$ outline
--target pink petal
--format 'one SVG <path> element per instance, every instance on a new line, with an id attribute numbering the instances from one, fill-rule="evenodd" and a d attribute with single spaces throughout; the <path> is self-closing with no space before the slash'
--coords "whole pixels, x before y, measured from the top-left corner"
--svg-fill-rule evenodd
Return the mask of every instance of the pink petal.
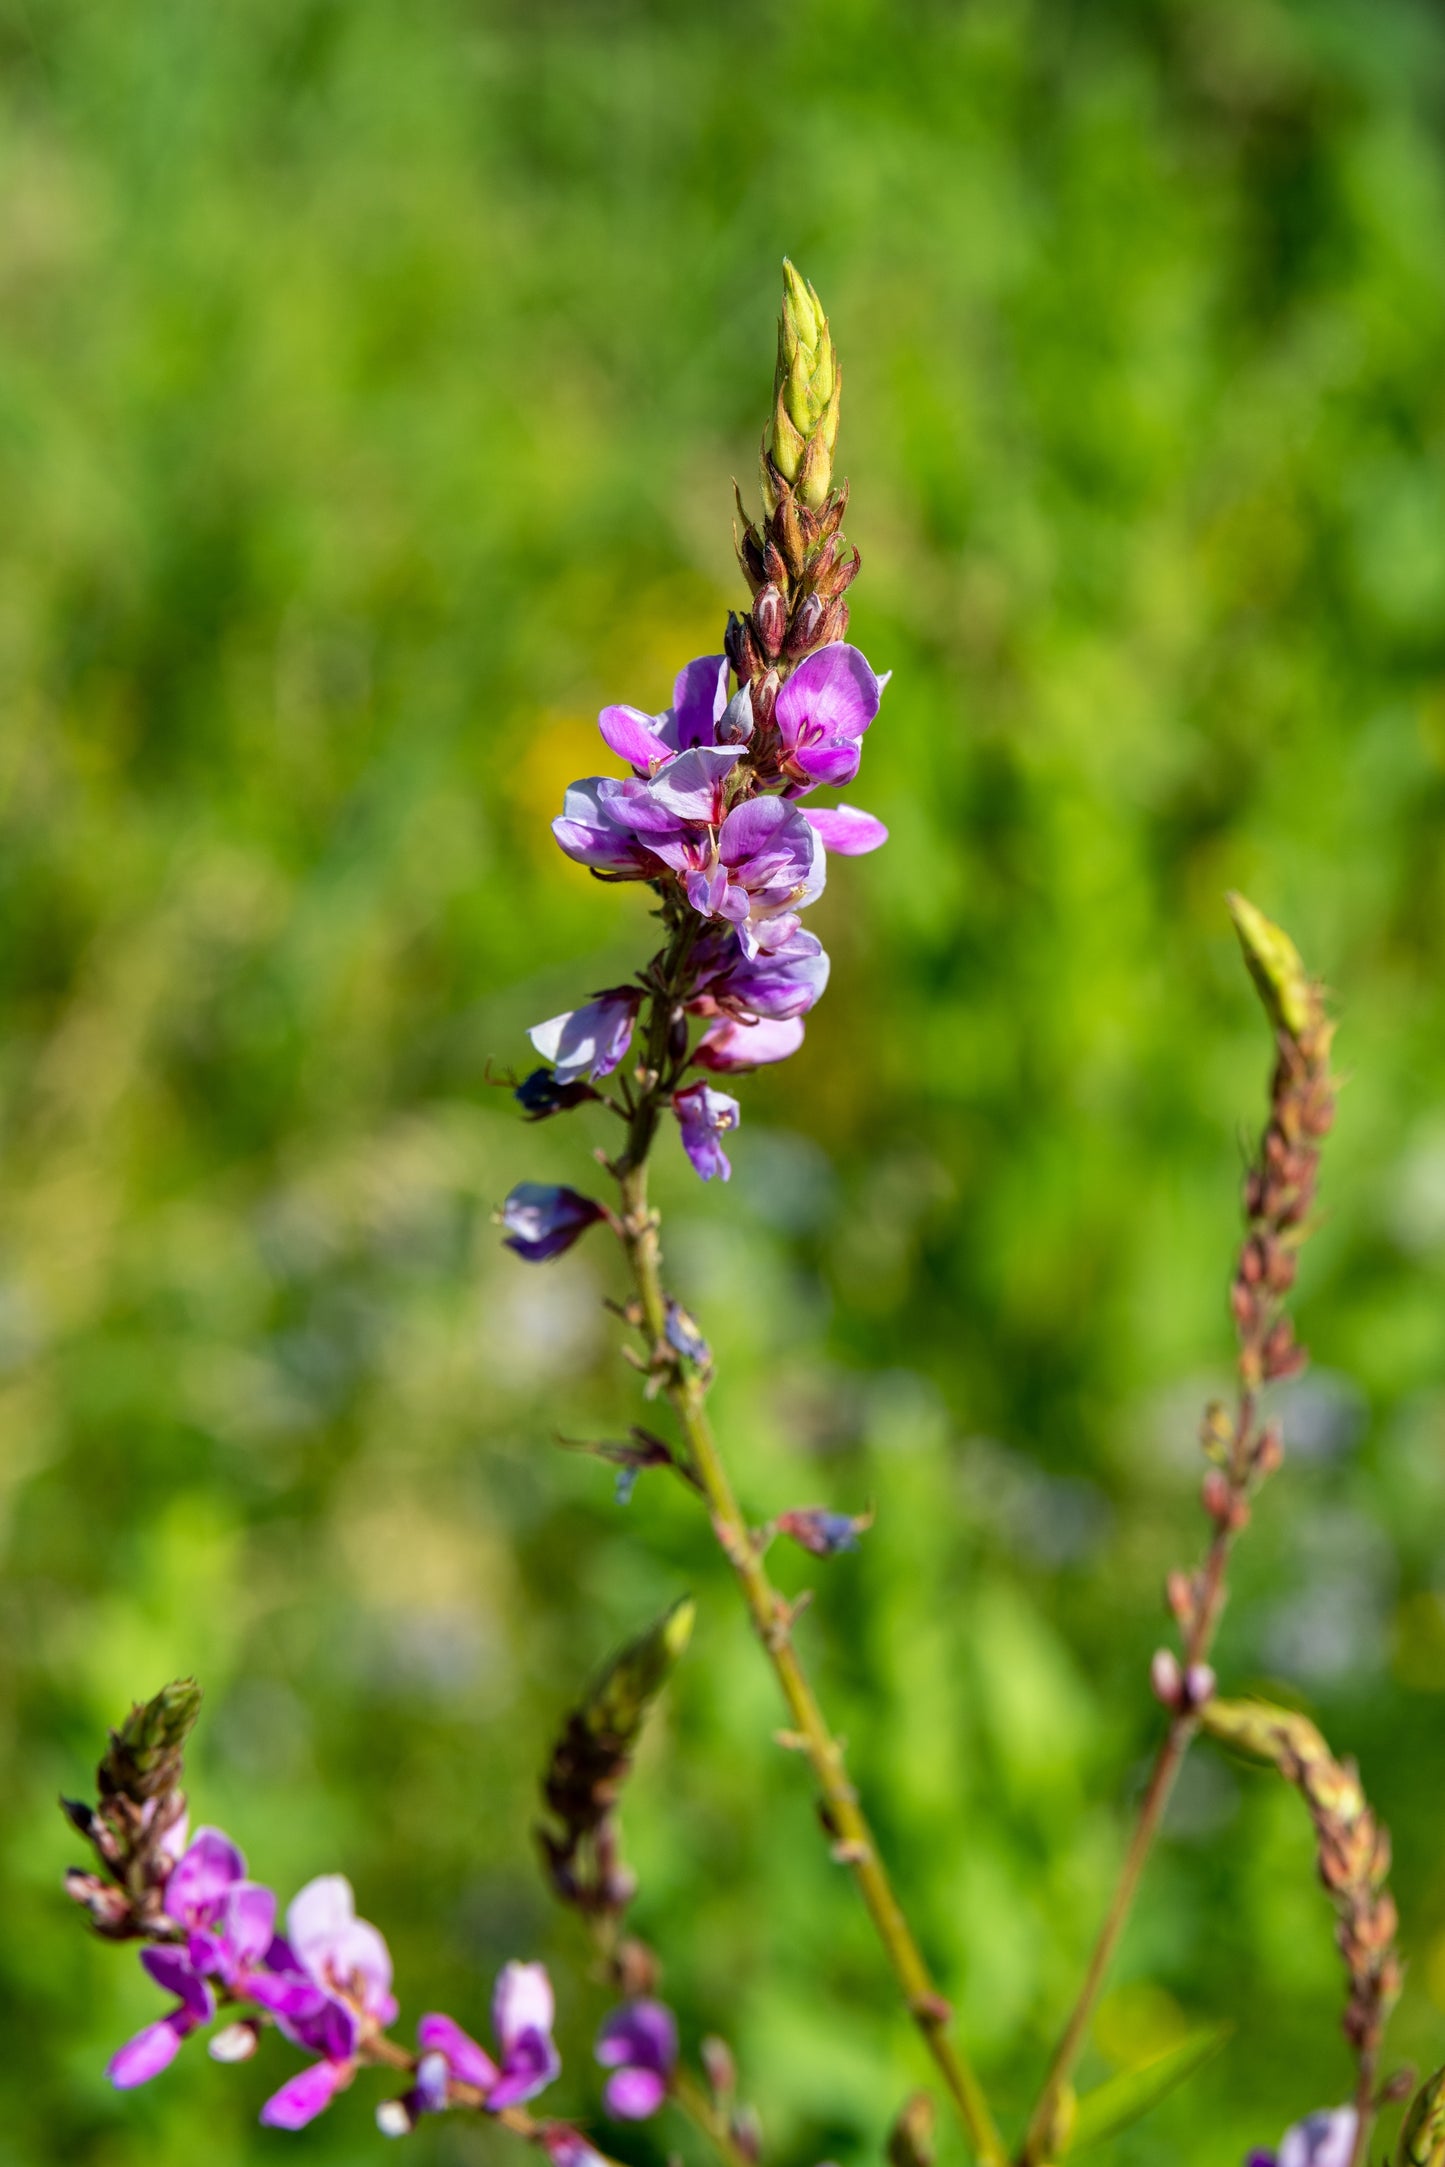
<path id="1" fill-rule="evenodd" d="M 750 1025 L 725 1016 L 708 1028 L 693 1057 L 695 1063 L 714 1072 L 724 1073 L 766 1065 L 788 1058 L 798 1050 L 804 1040 L 804 1025 L 800 1018 L 761 1020 Z"/>
<path id="2" fill-rule="evenodd" d="M 168 1877 L 164 1902 L 166 1913 L 178 1922 L 189 1923 L 209 1912 L 215 1916 L 231 1885 L 244 1877 L 246 1863 L 236 1846 L 219 1829 L 201 1828 Z"/>
<path id="3" fill-rule="evenodd" d="M 108 2065 L 107 2074 L 112 2085 L 119 2089 L 130 2089 L 145 2083 L 166 2069 L 176 2056 L 185 2033 L 172 2018 L 165 2018 L 147 2027 L 119 2049 Z"/>
<path id="4" fill-rule="evenodd" d="M 834 744 L 861 738 L 879 709 L 881 683 L 859 650 L 845 643 L 834 643 L 820 649 L 803 661 L 787 680 L 778 695 L 775 713 L 784 744 L 791 749 L 805 725 L 821 731 L 825 740 Z"/>
<path id="5" fill-rule="evenodd" d="M 267 2100 L 261 2111 L 260 2121 L 267 2126 L 291 2130 L 302 2128 L 324 2111 L 339 2090 L 349 2083 L 352 2073 L 352 2064 L 321 2061 L 300 2071 Z"/>
<path id="6" fill-rule="evenodd" d="M 826 810 L 803 808 L 803 816 L 819 835 L 827 849 L 841 855 L 857 855 L 869 853 L 887 841 L 889 830 L 877 818 L 856 807 L 842 806 Z"/>
<path id="7" fill-rule="evenodd" d="M 666 2094 L 666 2082 L 662 2075 L 653 2070 L 636 2067 L 620 2069 L 608 2082 L 604 2090 L 604 2102 L 609 2113 L 618 2119 L 635 2120 L 645 2119 L 657 2111 Z"/>
<path id="8" fill-rule="evenodd" d="M 418 2043 L 424 2050 L 440 2052 L 444 2057 L 452 2074 L 458 2081 L 473 2085 L 484 2092 L 490 2091 L 498 2076 L 496 2065 L 482 2047 L 445 2014 L 433 2013 L 422 2016 L 418 2024 Z"/>

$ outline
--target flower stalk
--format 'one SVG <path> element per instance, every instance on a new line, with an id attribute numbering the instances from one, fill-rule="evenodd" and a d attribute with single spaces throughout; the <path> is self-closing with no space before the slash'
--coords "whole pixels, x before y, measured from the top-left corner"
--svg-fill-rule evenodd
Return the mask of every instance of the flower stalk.
<path id="1" fill-rule="evenodd" d="M 1261 1387 L 1298 1374 L 1306 1360 L 1285 1308 L 1314 1201 L 1320 1146 L 1332 1125 L 1335 1099 L 1328 1061 L 1333 1031 L 1318 984 L 1311 980 L 1289 937 L 1242 896 L 1229 897 L 1245 960 L 1274 1031 L 1276 1050 L 1267 1121 L 1244 1190 L 1245 1233 L 1230 1294 L 1237 1341 L 1237 1395 L 1232 1413 L 1218 1404 L 1207 1409 L 1200 1440 L 1208 1463 L 1200 1497 L 1213 1529 L 1203 1564 L 1193 1574 L 1171 1573 L 1166 1594 L 1183 1642 L 1181 1657 L 1162 1650 L 1153 1665 L 1154 1690 L 1169 1712 L 1168 1728 L 1157 1749 L 1111 1901 L 1030 2121 L 1021 2156 L 1023 2167 L 1044 2167 L 1051 2157 L 1073 2073 L 1178 1775 L 1215 1684 L 1209 1661 L 1227 1593 L 1228 1566 L 1234 1544 L 1250 1520 L 1252 1496 L 1282 1461 L 1280 1430 L 1261 1416 Z"/>

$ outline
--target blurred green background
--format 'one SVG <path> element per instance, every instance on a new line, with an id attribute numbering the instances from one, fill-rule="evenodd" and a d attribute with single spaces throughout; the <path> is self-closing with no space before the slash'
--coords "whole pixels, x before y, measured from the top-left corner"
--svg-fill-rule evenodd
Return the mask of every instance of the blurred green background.
<path id="1" fill-rule="evenodd" d="M 625 1511 L 553 1434 L 615 1435 L 637 1410 L 602 1304 L 616 1263 L 601 1238 L 545 1272 L 500 1250 L 490 1213 L 517 1179 L 586 1179 L 583 1119 L 528 1131 L 485 1071 L 526 1060 L 525 1026 L 627 972 L 647 949 L 644 898 L 597 887 L 546 833 L 563 784 L 599 766 L 597 706 L 660 705 L 686 657 L 719 645 L 731 562 L 729 476 L 748 483 L 766 404 L 780 260 L 799 259 L 829 306 L 847 372 L 842 458 L 864 561 L 853 634 L 894 673 L 856 795 L 893 825 L 880 856 L 840 866 L 818 914 L 833 986 L 787 1071 L 748 1083 L 734 1180 L 706 1191 L 666 1150 L 660 1189 L 676 1286 L 720 1352 L 717 1414 L 752 1511 L 823 1501 L 879 1509 L 860 1557 L 779 1565 L 790 1586 L 817 1585 L 805 1639 L 966 2035 L 1015 2127 L 1071 1991 L 1157 1724 L 1144 1684 L 1160 1584 L 1198 1539 L 1198 1408 L 1228 1375 L 1226 1302 L 1242 1136 L 1258 1122 L 1269 1052 L 1220 897 L 1229 885 L 1285 921 L 1336 992 L 1348 1075 L 1300 1327 L 1319 1359 L 1286 1408 L 1292 1455 L 1241 1555 L 1220 1670 L 1230 1689 L 1290 1681 L 1341 1749 L 1358 1752 L 1395 1840 L 1410 1963 L 1398 2057 L 1445 2054 L 1445 22 L 1406 0 L 0 0 L 0 2161 L 89 2167 L 373 2158 L 378 2078 L 297 2139 L 258 2130 L 258 2104 L 296 2059 L 281 2043 L 221 2071 L 195 2049 L 143 2094 L 120 2098 L 103 2081 L 112 2047 L 155 2011 L 133 1955 L 93 1944 L 59 1893 L 76 1848 L 54 1809 L 131 1697 L 194 1669 L 208 1689 L 191 1794 L 244 1841 L 254 1871 L 288 1891 L 337 1865 L 393 1940 L 407 2019 L 437 2004 L 480 2023 L 495 1966 L 542 1955 L 559 1984 L 568 2112 L 595 2110 L 589 2042 L 602 2009 L 574 1927 L 533 1870 L 534 1783 L 551 1731 L 599 1656 L 683 1587 L 702 1614 L 693 1652 L 636 1772 L 628 1847 L 692 2041 L 707 2027 L 733 2038 L 772 2162 L 877 2158 L 903 2093 L 925 2073 L 852 1893 L 820 1844 L 802 1770 L 772 1744 L 773 1690 L 699 1516 L 654 1479 Z M 1146 2127 L 1095 2157 L 1229 2163 L 1348 2089 L 1341 1984 L 1297 1802 L 1200 1752 L 1093 2041 L 1093 2077 L 1231 2016 L 1230 2050 Z M 410 2141 L 422 2161 L 500 2159 L 509 2141 L 436 2120 Z M 655 2163 L 685 2131 L 602 2131 L 627 2159 Z"/>

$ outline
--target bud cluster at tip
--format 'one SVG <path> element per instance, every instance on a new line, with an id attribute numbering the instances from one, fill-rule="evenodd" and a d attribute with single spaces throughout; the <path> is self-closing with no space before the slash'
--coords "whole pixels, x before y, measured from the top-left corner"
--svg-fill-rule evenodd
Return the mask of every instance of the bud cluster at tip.
<path id="1" fill-rule="evenodd" d="M 763 519 L 751 522 L 738 499 L 737 557 L 753 598 L 748 614 L 730 616 L 725 646 L 740 683 L 749 688 L 754 721 L 765 740 L 778 690 L 794 666 L 817 648 L 846 637 L 848 610 L 843 598 L 859 568 L 858 552 L 849 549 L 842 533 L 847 487 L 834 488 L 834 461 L 843 377 L 824 312 L 813 287 L 785 259 L 772 416 L 764 436 L 760 464 Z"/>
<path id="2" fill-rule="evenodd" d="M 1371 1809 L 1353 1763 L 1336 1760 L 1316 1726 L 1301 1715 L 1265 1703 L 1212 1700 L 1201 1713 L 1202 1728 L 1221 1742 L 1273 1764 L 1303 1796 L 1316 1832 L 1320 1878 L 1335 1905 L 1338 1921 L 1335 1937 L 1349 1976 L 1349 1998 L 1343 2023 L 1345 2035 L 1358 2054 L 1370 2059 L 1378 2052 L 1385 2022 L 1402 1984 L 1402 1964 L 1394 1942 L 1399 1919 L 1387 1883 L 1391 1856 L 1389 1836 Z"/>
<path id="3" fill-rule="evenodd" d="M 556 1825 L 538 1829 L 538 1839 L 554 1892 L 564 1902 L 594 1918 L 619 1919 L 635 1894 L 635 1879 L 621 1861 L 617 1806 L 648 1714 L 691 1637 L 696 1605 L 684 1597 L 613 1657 L 581 1703 L 568 1715 L 542 1782 L 543 1799 Z"/>
<path id="4" fill-rule="evenodd" d="M 186 1802 L 182 1787 L 184 1750 L 200 1709 L 201 1689 L 193 1678 L 172 1682 L 146 1702 L 134 1704 L 124 1722 L 110 1733 L 108 1747 L 96 1770 L 97 1802 L 93 1808 L 79 1801 L 61 1800 L 67 1819 L 92 1847 L 100 1872 L 73 1869 L 67 1878 L 68 1893 L 89 1912 L 95 1930 L 110 1939 L 133 1939 L 152 1930 L 160 1916 L 164 1887 L 186 1838 Z"/>

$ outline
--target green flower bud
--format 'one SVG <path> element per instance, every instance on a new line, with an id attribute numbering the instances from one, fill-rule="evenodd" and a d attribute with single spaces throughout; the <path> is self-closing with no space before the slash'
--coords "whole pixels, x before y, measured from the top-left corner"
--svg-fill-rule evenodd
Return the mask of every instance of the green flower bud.
<path id="1" fill-rule="evenodd" d="M 578 1713 L 585 1727 L 593 1736 L 604 1737 L 619 1751 L 629 1752 L 637 1741 L 650 1708 L 688 1644 L 695 1619 L 695 1602 L 685 1596 L 615 1655 L 592 1688 Z"/>
<path id="2" fill-rule="evenodd" d="M 1239 893 L 1229 893 L 1227 900 L 1249 969 L 1272 1023 L 1298 1039 L 1318 1018 L 1318 1002 L 1299 954 L 1289 936 Z"/>
<path id="3" fill-rule="evenodd" d="M 1420 2088 L 1407 2114 L 1401 2131 L 1396 2158 L 1396 2167 L 1445 2167 L 1445 2069 L 1438 2071 Z"/>
<path id="4" fill-rule="evenodd" d="M 825 502 L 832 485 L 832 458 L 836 440 L 841 392 L 841 371 L 823 310 L 814 290 L 785 258 L 783 303 L 780 317 L 773 413 L 765 439 L 762 467 L 763 496 L 770 517 L 779 502 L 773 472 L 792 488 L 805 507 L 816 511 Z"/>
<path id="5" fill-rule="evenodd" d="M 140 1805 L 175 1789 L 181 1778 L 183 1750 L 198 1715 L 202 1694 L 195 1678 L 171 1682 L 145 1704 L 135 1704 L 119 1729 L 110 1733 L 110 1745 L 96 1772 L 101 1800 L 120 1797 Z"/>

